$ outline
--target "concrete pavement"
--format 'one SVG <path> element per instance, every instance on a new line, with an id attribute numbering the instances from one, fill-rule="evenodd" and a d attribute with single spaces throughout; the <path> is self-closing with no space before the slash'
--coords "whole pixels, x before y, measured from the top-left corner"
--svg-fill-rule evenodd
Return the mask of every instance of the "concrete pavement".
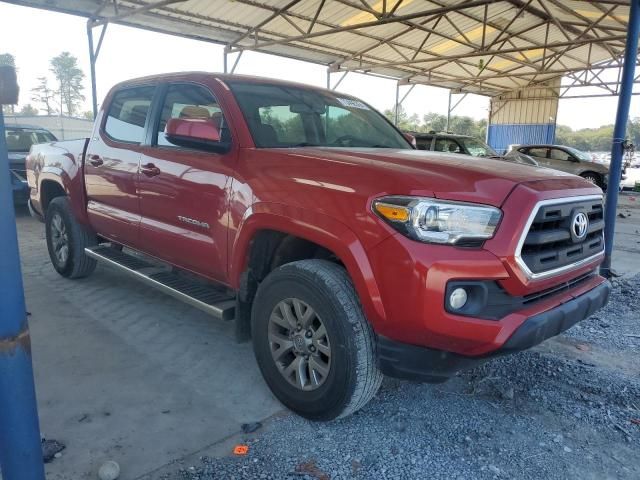
<path id="1" fill-rule="evenodd" d="M 60 458 L 47 465 L 47 478 L 51 480 L 74 480 L 95 477 L 101 463 L 110 458 L 121 465 L 123 480 L 134 479 L 171 461 L 201 450 L 239 431 L 242 423 L 265 419 L 282 409 L 262 381 L 249 344 L 234 344 L 232 324 L 214 320 L 201 312 L 100 265 L 94 275 L 86 279 L 74 281 L 63 279 L 52 269 L 47 255 L 42 224 L 19 212 L 18 225 L 27 303 L 32 339 L 42 435 L 63 442 L 67 447 Z"/>

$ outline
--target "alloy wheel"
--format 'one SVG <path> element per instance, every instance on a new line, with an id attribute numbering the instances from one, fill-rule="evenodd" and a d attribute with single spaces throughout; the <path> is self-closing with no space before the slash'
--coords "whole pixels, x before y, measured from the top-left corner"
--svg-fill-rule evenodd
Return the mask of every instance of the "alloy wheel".
<path id="1" fill-rule="evenodd" d="M 50 229 L 51 227 L 51 238 L 52 244 L 56 258 L 60 266 L 64 266 L 69 258 L 69 239 L 65 223 L 60 214 L 55 213 L 51 220 Z"/>
<path id="2" fill-rule="evenodd" d="M 280 373 L 288 382 L 299 390 L 310 391 L 319 388 L 327 379 L 331 365 L 331 348 L 329 338 L 324 324 L 312 307 L 306 303 L 296 298 L 290 298 L 281 301 L 275 307 L 270 315 L 268 333 L 268 339 L 272 357 Z"/>

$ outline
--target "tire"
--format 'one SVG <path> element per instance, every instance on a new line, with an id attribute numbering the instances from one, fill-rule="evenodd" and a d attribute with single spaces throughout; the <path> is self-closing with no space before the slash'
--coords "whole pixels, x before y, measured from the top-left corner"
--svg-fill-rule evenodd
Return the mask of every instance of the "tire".
<path id="1" fill-rule="evenodd" d="M 76 221 L 72 213 L 68 197 L 62 196 L 53 199 L 48 206 L 45 217 L 46 240 L 50 259 L 54 268 L 61 276 L 71 279 L 83 278 L 91 274 L 96 269 L 96 261 L 85 254 L 84 249 L 97 245 L 97 237 L 85 227 Z"/>
<path id="2" fill-rule="evenodd" d="M 602 178 L 599 174 L 591 172 L 585 172 L 580 175 L 580 176 L 586 180 L 601 188 L 604 188 L 603 181 L 602 183 Z"/>
<path id="3" fill-rule="evenodd" d="M 341 266 L 325 260 L 303 260 L 284 265 L 272 271 L 259 286 L 252 310 L 252 332 L 254 352 L 260 369 L 267 384 L 276 397 L 289 409 L 310 420 L 327 421 L 347 416 L 363 407 L 377 393 L 383 377 L 377 366 L 374 334 L 362 311 L 359 300 L 348 274 Z M 286 318 L 287 305 L 293 317 L 307 324 L 299 333 Z M 294 368 L 292 377 L 285 374 L 297 358 L 301 358 L 302 375 Z M 311 343 L 304 354 L 305 347 L 298 348 L 305 338 Z M 293 341 L 287 335 L 288 326 L 293 333 Z M 276 356 L 281 349 L 286 352 L 276 361 Z M 274 342 L 273 338 L 284 338 L 283 343 Z M 308 315 L 310 307 L 315 314 Z M 327 335 L 322 335 L 323 325 Z"/>

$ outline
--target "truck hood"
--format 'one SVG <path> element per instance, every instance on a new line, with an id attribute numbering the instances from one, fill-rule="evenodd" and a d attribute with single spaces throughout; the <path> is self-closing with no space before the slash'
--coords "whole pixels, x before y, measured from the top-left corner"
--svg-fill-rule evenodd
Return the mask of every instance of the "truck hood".
<path id="1" fill-rule="evenodd" d="M 368 193 L 373 195 L 382 192 L 389 194 L 433 196 L 441 199 L 482 203 L 499 207 L 517 184 L 550 179 L 580 180 L 575 176 L 547 168 L 525 165 L 502 160 L 418 150 L 367 148 L 339 148 L 306 147 L 289 149 L 274 149 L 281 153 L 285 150 L 292 161 L 288 166 L 294 168 L 296 158 L 304 157 L 306 166 L 317 164 L 317 168 L 306 168 L 304 173 L 319 179 L 336 170 L 338 163 L 347 168 L 341 169 L 342 180 L 364 185 L 377 190 Z M 365 177 L 369 182 L 360 182 Z"/>

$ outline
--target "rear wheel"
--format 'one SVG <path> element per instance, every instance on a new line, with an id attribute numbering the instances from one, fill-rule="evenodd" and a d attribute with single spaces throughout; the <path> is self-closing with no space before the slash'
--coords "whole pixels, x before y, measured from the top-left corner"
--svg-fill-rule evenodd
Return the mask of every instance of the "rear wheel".
<path id="1" fill-rule="evenodd" d="M 74 279 L 88 276 L 95 270 L 96 261 L 85 254 L 84 249 L 96 245 L 97 239 L 88 229 L 75 220 L 70 207 L 69 198 L 60 196 L 53 199 L 46 210 L 45 225 L 47 245 L 50 258 L 55 270 L 64 277 Z"/>
<path id="2" fill-rule="evenodd" d="M 580 175 L 580 176 L 586 180 L 601 188 L 605 188 L 603 183 L 602 178 L 599 174 L 592 172 L 586 172 Z"/>
<path id="3" fill-rule="evenodd" d="M 272 392 L 285 406 L 304 417 L 314 420 L 330 420 L 349 415 L 364 406 L 376 393 L 383 378 L 376 364 L 374 334 L 363 313 L 353 286 L 344 268 L 325 260 L 304 260 L 285 265 L 271 272 L 259 287 L 252 310 L 252 326 L 254 350 L 261 371 Z"/>

